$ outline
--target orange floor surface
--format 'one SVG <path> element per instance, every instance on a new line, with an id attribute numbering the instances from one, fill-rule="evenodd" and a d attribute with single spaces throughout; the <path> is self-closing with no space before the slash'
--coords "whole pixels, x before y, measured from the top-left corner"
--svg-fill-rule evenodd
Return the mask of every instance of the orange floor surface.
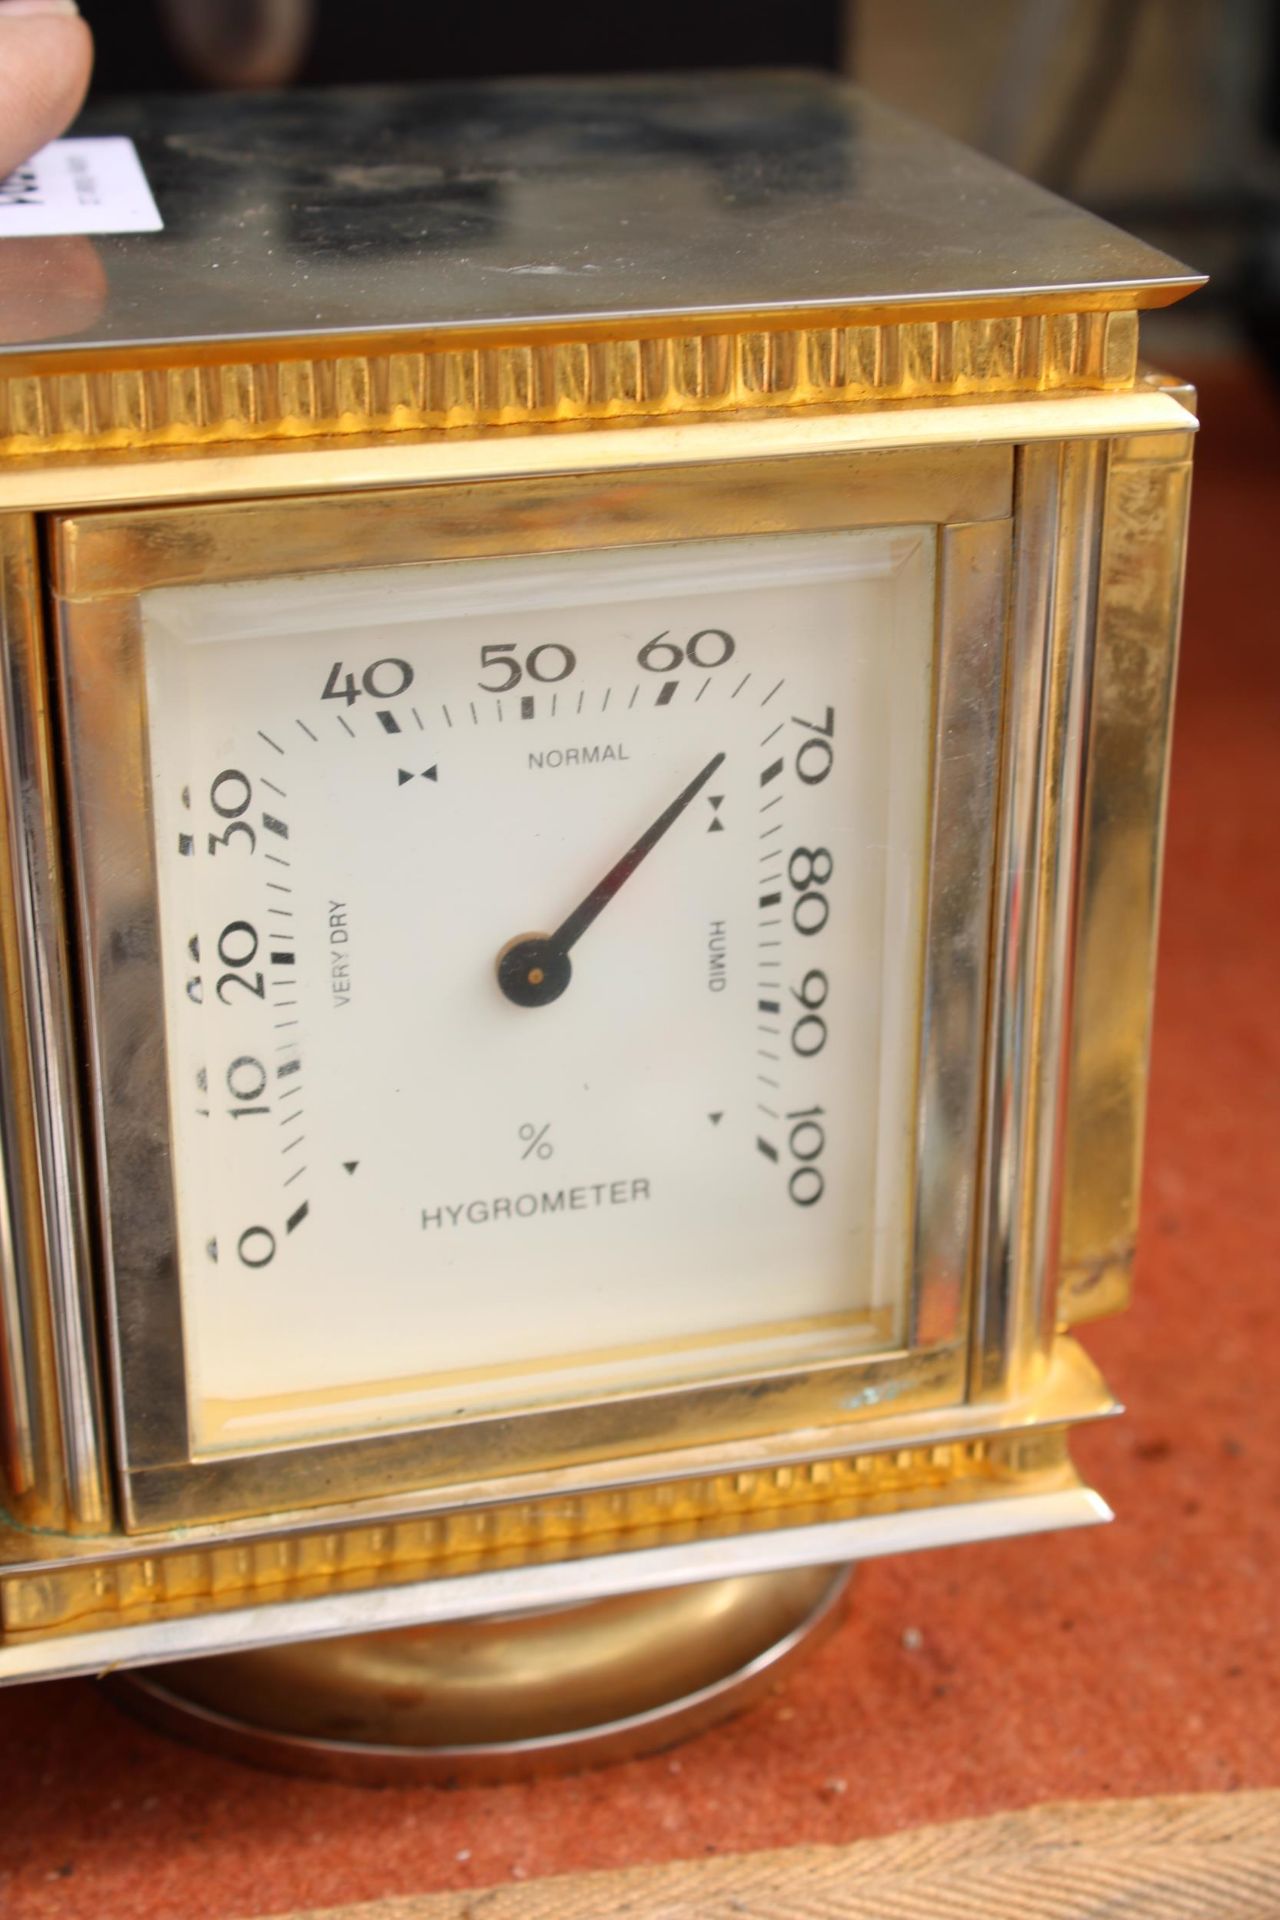
<path id="1" fill-rule="evenodd" d="M 1081 1436 L 1076 1456 L 1120 1516 L 1113 1528 L 873 1563 L 860 1575 L 850 1619 L 778 1696 L 740 1720 L 671 1754 L 581 1778 L 491 1789 L 365 1791 L 267 1776 L 174 1745 L 123 1718 L 89 1683 L 46 1684 L 0 1694 L 0 1915 L 221 1920 L 404 1893 L 802 1842 L 835 1842 L 1054 1799 L 1280 1786 L 1280 762 L 1280 403 L 1244 368 L 1206 371 L 1171 812 L 1142 1241 L 1135 1309 L 1087 1332 L 1087 1343 L 1130 1410 L 1126 1419 Z"/>

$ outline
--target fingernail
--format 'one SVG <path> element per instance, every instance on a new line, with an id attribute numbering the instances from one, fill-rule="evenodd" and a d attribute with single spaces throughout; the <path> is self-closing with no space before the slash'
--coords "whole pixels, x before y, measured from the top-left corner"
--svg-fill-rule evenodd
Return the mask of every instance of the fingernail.
<path id="1" fill-rule="evenodd" d="M 80 12 L 75 0 L 0 0 L 0 19 L 18 17 L 53 16 L 77 16 Z"/>

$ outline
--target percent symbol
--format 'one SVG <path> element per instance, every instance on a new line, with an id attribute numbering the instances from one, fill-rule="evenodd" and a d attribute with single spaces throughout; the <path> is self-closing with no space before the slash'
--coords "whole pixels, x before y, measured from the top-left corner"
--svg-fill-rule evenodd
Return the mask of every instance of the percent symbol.
<path id="1" fill-rule="evenodd" d="M 549 1131 L 549 1123 L 543 1124 L 540 1128 L 531 1123 L 525 1123 L 519 1127 L 519 1139 L 528 1143 L 520 1158 L 525 1161 L 536 1152 L 538 1159 L 549 1159 L 554 1154 L 554 1146 L 546 1137 Z"/>

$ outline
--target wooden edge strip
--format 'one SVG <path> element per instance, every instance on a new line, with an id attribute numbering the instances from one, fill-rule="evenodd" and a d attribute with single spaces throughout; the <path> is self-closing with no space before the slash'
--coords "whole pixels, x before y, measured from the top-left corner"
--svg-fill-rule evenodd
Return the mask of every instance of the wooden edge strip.
<path id="1" fill-rule="evenodd" d="M 813 1846 L 570 1876 L 297 1913 L 291 1920 L 616 1920 L 777 1920 L 783 1915 L 811 1920 L 1026 1920 L 1269 1920 L 1280 1911 L 1280 1791 L 1253 1791 L 1096 1803 L 1062 1803 L 834 1847 Z"/>

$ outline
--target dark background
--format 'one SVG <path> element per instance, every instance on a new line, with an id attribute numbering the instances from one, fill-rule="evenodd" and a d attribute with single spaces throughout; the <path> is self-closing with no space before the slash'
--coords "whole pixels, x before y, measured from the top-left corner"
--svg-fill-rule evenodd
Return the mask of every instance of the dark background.
<path id="1" fill-rule="evenodd" d="M 645 0 L 641 6 L 573 4 L 406 4 L 406 0 L 320 0 L 311 45 L 295 74 L 296 84 L 361 83 L 561 73 L 596 73 L 762 65 L 835 68 L 840 64 L 842 10 L 835 0 L 734 0 L 732 7 L 695 0 Z M 166 89 L 202 84 L 175 51 L 163 11 L 150 0 L 81 0 L 81 10 L 93 28 L 99 48 L 96 92 Z M 238 5 L 233 1 L 224 8 L 232 34 Z"/>

